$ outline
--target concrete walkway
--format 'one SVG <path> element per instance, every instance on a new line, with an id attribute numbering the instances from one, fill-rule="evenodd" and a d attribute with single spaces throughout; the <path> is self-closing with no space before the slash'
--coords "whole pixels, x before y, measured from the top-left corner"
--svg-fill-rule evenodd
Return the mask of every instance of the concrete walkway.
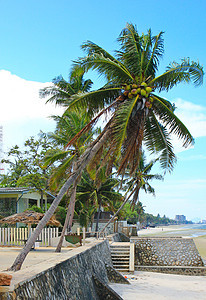
<path id="1" fill-rule="evenodd" d="M 54 252 L 56 247 L 40 247 L 34 251 L 30 251 L 25 260 L 23 264 L 21 269 L 17 272 L 13 272 L 9 271 L 7 273 L 12 275 L 11 286 L 7 288 L 12 291 L 15 285 L 18 283 L 32 277 L 41 272 L 54 266 L 59 263 L 64 261 L 84 251 L 103 241 L 101 240 L 95 240 L 88 243 L 84 246 L 79 247 L 75 248 L 63 248 L 61 253 Z M 12 247 L 0 247 L 0 272 L 4 272 L 8 268 L 11 266 L 17 256 L 20 252 L 22 248 Z"/>
<path id="2" fill-rule="evenodd" d="M 49 259 L 57 257 L 63 253 L 67 253 L 75 249 L 71 248 L 63 248 L 61 253 L 55 253 L 55 247 L 39 247 L 34 250 L 30 251 L 26 258 L 22 268 L 23 269 L 30 267 L 30 266 L 39 264 Z M 18 247 L 0 247 L 0 272 L 1 272 L 9 268 L 13 263 L 17 256 L 20 252 L 22 248 Z"/>

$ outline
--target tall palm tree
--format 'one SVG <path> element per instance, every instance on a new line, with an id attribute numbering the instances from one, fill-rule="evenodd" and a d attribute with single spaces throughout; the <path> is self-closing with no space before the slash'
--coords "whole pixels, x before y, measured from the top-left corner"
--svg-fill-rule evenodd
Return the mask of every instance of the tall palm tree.
<path id="1" fill-rule="evenodd" d="M 160 153 L 160 161 L 161 165 L 165 170 L 172 171 L 176 159 L 169 135 L 172 133 L 182 140 L 185 147 L 193 143 L 193 138 L 188 130 L 185 126 L 174 113 L 174 106 L 168 101 L 159 96 L 158 92 L 167 91 L 179 83 L 188 83 L 192 82 L 197 86 L 202 84 L 203 76 L 203 68 L 197 63 L 188 59 L 184 59 L 179 63 L 174 62 L 169 65 L 164 73 L 157 76 L 159 61 L 163 54 L 163 31 L 156 36 L 152 36 L 150 29 L 146 35 L 139 35 L 135 27 L 131 24 L 127 24 L 127 26 L 121 33 L 118 39 L 121 48 L 116 52 L 115 57 L 99 46 L 89 41 L 83 44 L 82 49 L 87 52 L 87 56 L 79 59 L 74 67 L 75 70 L 78 65 L 86 71 L 91 69 L 96 71 L 102 76 L 106 77 L 107 83 L 101 89 L 82 95 L 77 95 L 72 98 L 68 107 L 81 106 L 87 104 L 89 113 L 92 116 L 103 109 L 107 105 L 111 112 L 110 125 L 109 152 L 117 158 L 121 158 L 118 172 L 123 174 L 129 163 L 132 174 L 138 166 L 141 155 L 143 141 L 150 153 Z"/>
<path id="2" fill-rule="evenodd" d="M 86 51 L 87 56 L 78 60 L 74 68 L 81 67 L 84 71 L 95 70 L 107 80 L 106 84 L 100 89 L 96 91 L 76 95 L 69 99 L 68 108 L 81 106 L 86 107 L 89 116 L 94 118 L 85 129 L 78 134 L 76 138 L 84 132 L 104 113 L 110 111 L 111 115 L 110 119 L 102 132 L 92 144 L 87 149 L 79 159 L 77 169 L 69 178 L 63 186 L 45 216 L 41 221 L 12 266 L 11 270 L 18 270 L 43 227 L 54 212 L 58 204 L 65 193 L 74 182 L 85 167 L 105 144 L 109 148 L 105 157 L 120 158 L 119 171 L 123 175 L 129 163 L 131 172 L 134 173 L 139 164 L 139 160 L 141 156 L 143 139 L 146 147 L 150 153 L 160 153 L 160 161 L 161 165 L 165 170 L 172 171 L 175 161 L 175 156 L 169 135 L 170 133 L 174 133 L 182 140 L 185 147 L 193 143 L 193 138 L 185 126 L 174 113 L 174 108 L 170 102 L 160 97 L 158 93 L 162 91 L 168 91 L 173 87 L 182 82 L 187 84 L 192 82 L 197 86 L 203 83 L 203 68 L 197 63 L 188 59 L 184 59 L 179 63 L 174 62 L 169 65 L 164 73 L 157 76 L 159 61 L 162 56 L 164 51 L 163 42 L 163 31 L 153 37 L 150 30 L 145 34 L 139 35 L 135 26 L 131 24 L 127 24 L 126 28 L 122 31 L 118 39 L 121 48 L 116 52 L 115 57 L 99 46 L 92 42 L 87 42 L 83 44 L 82 49 Z"/>

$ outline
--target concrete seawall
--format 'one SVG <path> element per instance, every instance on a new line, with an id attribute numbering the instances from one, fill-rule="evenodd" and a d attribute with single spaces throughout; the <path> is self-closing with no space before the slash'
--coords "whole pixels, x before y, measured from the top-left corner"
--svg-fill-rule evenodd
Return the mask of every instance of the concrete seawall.
<path id="1" fill-rule="evenodd" d="M 58 259 L 56 264 L 40 272 L 29 278 L 24 278 L 24 280 L 17 282 L 21 277 L 21 273 L 23 270 L 17 272 L 13 274 L 14 280 L 13 284 L 8 291 L 2 292 L 0 295 L 0 299 L 19 299 L 17 300 L 24 299 L 62 299 L 83 299 L 87 300 L 90 299 L 121 299 L 112 289 L 108 287 L 108 281 L 127 283 L 123 276 L 117 272 L 112 267 L 112 263 L 109 245 L 109 242 L 106 240 L 101 242 L 97 242 L 83 251 L 84 247 L 78 249 L 79 253 L 66 259 L 65 257 Z M 18 278 L 15 279 L 16 273 Z M 25 269 L 24 271 L 24 277 L 25 275 Z"/>

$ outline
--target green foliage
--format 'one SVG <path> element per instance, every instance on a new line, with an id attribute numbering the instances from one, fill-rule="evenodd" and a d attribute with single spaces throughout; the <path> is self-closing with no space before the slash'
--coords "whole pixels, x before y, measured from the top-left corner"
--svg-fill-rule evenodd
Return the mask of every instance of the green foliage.
<path id="1" fill-rule="evenodd" d="M 127 220 L 128 224 L 136 224 L 138 222 L 142 223 L 144 216 L 144 209 L 142 203 L 140 201 L 134 206 L 134 210 L 132 209 L 130 203 L 126 203 L 122 211 L 122 215 L 121 219 L 126 220 Z"/>
<path id="2" fill-rule="evenodd" d="M 39 207 L 35 205 L 32 206 L 25 210 L 29 210 L 41 213 L 44 213 L 44 211 Z"/>
<path id="3" fill-rule="evenodd" d="M 56 218 L 62 225 L 63 226 L 65 221 L 66 215 L 66 209 L 64 207 L 58 206 L 54 214 Z"/>
<path id="4" fill-rule="evenodd" d="M 47 190 L 47 185 L 48 179 L 50 175 L 52 167 L 43 168 L 42 161 L 47 151 L 52 148 L 52 144 L 50 143 L 46 134 L 41 132 L 37 140 L 33 136 L 24 142 L 24 148 L 20 149 L 17 145 L 11 148 L 7 154 L 8 158 L 1 161 L 9 165 L 9 170 L 7 175 L 2 178 L 1 184 L 11 187 L 17 186 L 32 187 L 36 189 L 40 192 Z"/>
<path id="5" fill-rule="evenodd" d="M 149 163 L 146 163 L 146 158 L 144 152 L 143 152 L 139 161 L 139 165 L 135 172 L 134 172 L 132 176 L 127 173 L 125 173 L 125 178 L 123 181 L 123 186 L 124 190 L 130 190 L 131 194 L 131 207 L 133 207 L 134 208 L 136 203 L 138 204 L 140 190 L 144 190 L 146 194 L 147 193 L 151 194 L 155 197 L 155 191 L 153 187 L 151 186 L 150 182 L 155 179 L 156 180 L 163 180 L 163 176 L 159 174 L 151 174 L 151 171 L 154 165 L 158 160 L 158 159 L 150 161 Z"/>
<path id="6" fill-rule="evenodd" d="M 111 156 L 114 160 L 118 159 L 119 167 L 117 171 L 123 175 L 129 164 L 132 175 L 138 167 L 139 160 L 141 156 L 142 146 L 143 144 L 151 154 L 159 155 L 159 161 L 162 168 L 166 171 L 172 172 L 176 159 L 170 137 L 171 133 L 176 135 L 179 139 L 183 141 L 183 146 L 186 147 L 194 142 L 193 137 L 185 126 L 174 113 L 174 106 L 167 100 L 159 97 L 158 93 L 164 90 L 167 91 L 182 82 L 187 83 L 194 83 L 195 86 L 202 84 L 204 72 L 203 68 L 200 64 L 188 59 L 182 59 L 180 63 L 174 62 L 168 66 L 163 74 L 157 76 L 159 64 L 164 52 L 163 31 L 153 37 L 150 29 L 146 34 L 139 34 L 136 28 L 133 24 L 127 24 L 121 33 L 118 39 L 120 47 L 113 56 L 96 44 L 90 41 L 85 42 L 81 48 L 86 52 L 86 56 L 77 60 L 74 65 L 74 70 L 81 69 L 85 71 L 94 70 L 106 79 L 106 84 L 98 90 L 82 94 L 77 94 L 71 97 L 68 102 L 68 110 L 79 107 L 87 107 L 90 117 L 101 115 L 108 112 L 106 107 L 109 107 L 110 114 L 110 118 L 105 129 L 110 131 L 110 136 L 107 140 L 106 145 L 108 152 L 104 156 Z"/>
<path id="7" fill-rule="evenodd" d="M 104 208 L 105 211 L 111 211 L 115 212 L 119 208 L 121 201 L 122 195 L 116 191 L 116 187 L 119 182 L 117 179 L 111 177 L 107 177 L 105 173 L 105 168 L 103 168 L 96 178 L 91 178 L 91 174 L 85 171 L 82 175 L 81 181 L 77 187 L 77 191 L 76 195 L 77 199 L 76 204 L 76 214 L 79 220 L 84 220 L 86 225 L 93 220 L 95 212 L 99 209 Z M 87 215 L 87 218 L 84 216 Z"/>

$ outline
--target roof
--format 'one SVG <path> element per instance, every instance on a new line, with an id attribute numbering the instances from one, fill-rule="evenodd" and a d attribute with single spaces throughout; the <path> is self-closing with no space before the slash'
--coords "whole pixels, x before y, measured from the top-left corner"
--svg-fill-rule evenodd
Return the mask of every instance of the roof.
<path id="1" fill-rule="evenodd" d="M 34 189 L 30 187 L 29 188 L 27 187 L 28 188 L 24 187 L 6 187 L 4 188 L 0 188 L 0 194 L 17 194 L 21 193 L 20 194 L 24 193 L 29 192 Z"/>
<path id="2" fill-rule="evenodd" d="M 40 221 L 44 216 L 44 214 L 42 213 L 26 210 L 26 211 L 9 216 L 4 218 L 0 220 L 0 223 L 14 224 L 19 222 L 29 224 L 38 224 Z M 48 222 L 47 225 L 60 226 L 61 226 L 61 223 L 57 220 L 56 219 L 54 215 L 53 215 Z"/>

